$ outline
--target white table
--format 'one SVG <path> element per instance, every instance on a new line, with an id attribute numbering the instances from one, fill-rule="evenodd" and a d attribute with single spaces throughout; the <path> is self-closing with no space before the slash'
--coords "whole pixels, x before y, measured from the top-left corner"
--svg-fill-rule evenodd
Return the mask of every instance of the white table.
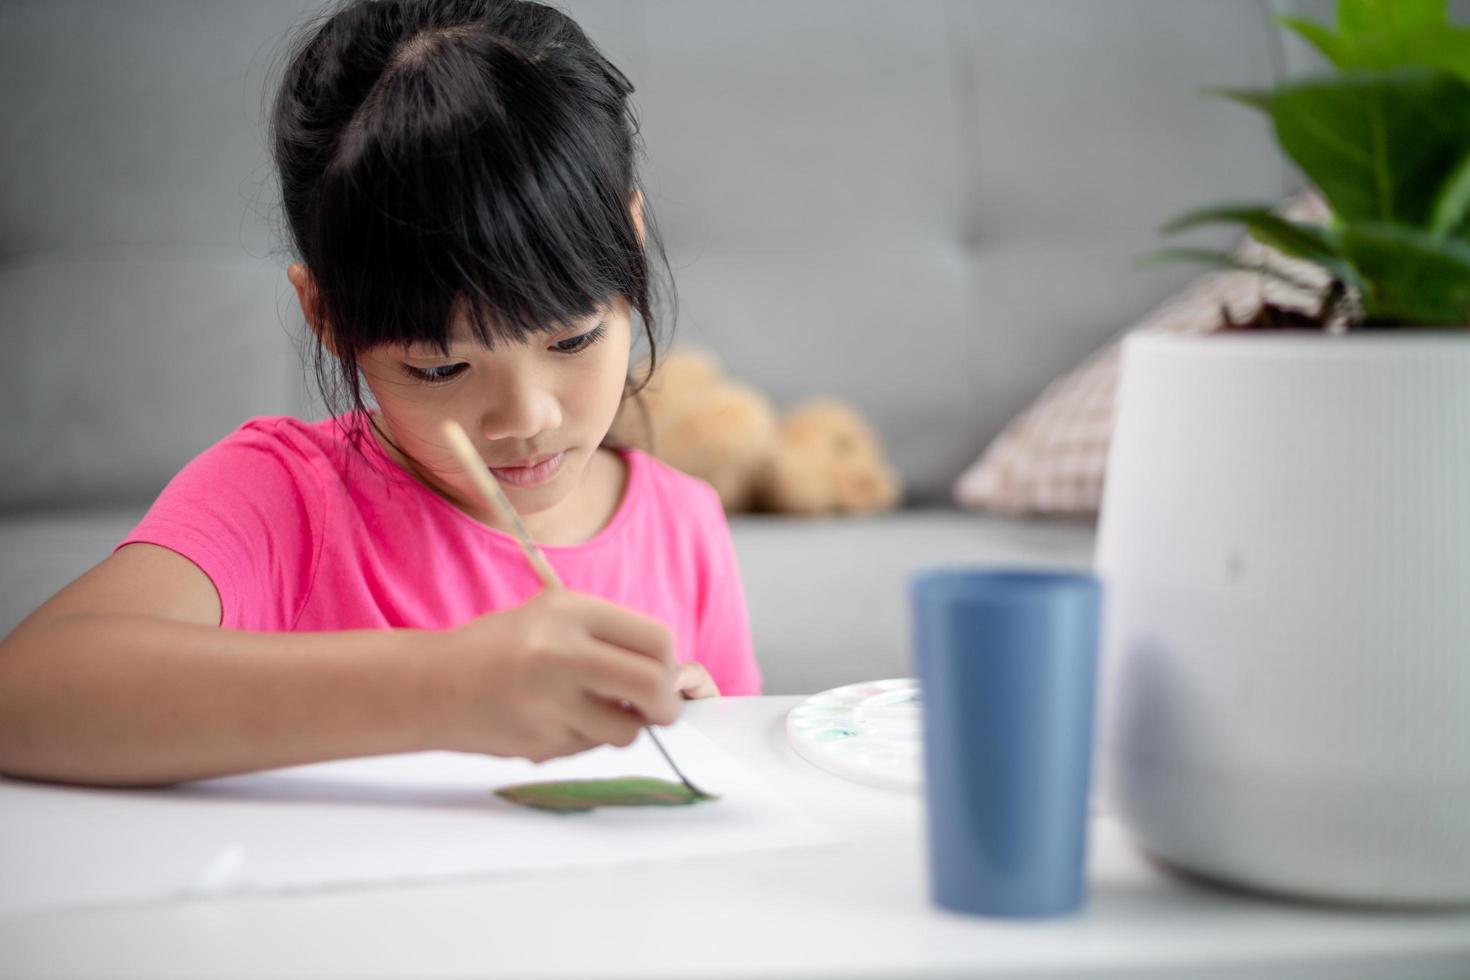
<path id="1" fill-rule="evenodd" d="M 876 978 L 881 977 L 1119 977 L 1470 978 L 1470 913 L 1378 913 L 1290 904 L 1200 885 L 1167 874 L 1139 855 L 1109 818 L 1093 818 L 1089 907 L 1081 916 L 1046 922 L 1015 922 L 950 915 L 929 903 L 920 797 L 848 783 L 811 766 L 787 748 L 783 719 L 798 697 L 712 699 L 688 704 L 685 717 L 851 843 L 842 846 L 627 868 L 560 872 L 275 898 L 241 898 L 110 911 L 72 912 L 0 923 L 0 977 L 302 978 L 628 977 Z"/>

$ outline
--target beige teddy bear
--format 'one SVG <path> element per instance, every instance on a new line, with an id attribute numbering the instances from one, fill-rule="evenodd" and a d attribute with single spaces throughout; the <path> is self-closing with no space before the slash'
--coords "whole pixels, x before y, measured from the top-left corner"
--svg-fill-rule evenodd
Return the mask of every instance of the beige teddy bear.
<path id="1" fill-rule="evenodd" d="M 676 351 L 659 360 L 655 374 L 638 398 L 627 400 L 611 433 L 616 440 L 648 451 L 678 469 L 711 483 L 728 511 L 749 510 L 753 504 L 753 474 L 763 466 L 776 446 L 778 435 L 777 415 L 767 399 L 754 389 L 724 378 L 716 359 L 699 351 Z"/>
<path id="2" fill-rule="evenodd" d="M 892 507 L 901 495 L 898 477 L 885 460 L 876 435 L 856 411 L 842 402 L 825 398 L 804 403 L 780 420 L 768 399 L 756 389 L 725 377 L 717 361 L 707 353 L 680 349 L 665 357 L 639 399 L 630 399 L 614 427 L 613 439 L 651 452 L 674 467 L 711 483 L 729 512 L 757 509 L 807 514 L 872 512 Z"/>
<path id="3" fill-rule="evenodd" d="M 886 462 L 876 434 L 852 406 L 834 399 L 813 399 L 795 407 L 782 420 L 776 450 L 756 478 L 755 499 L 763 509 L 806 514 L 875 512 L 892 508 L 901 496 L 898 474 Z"/>

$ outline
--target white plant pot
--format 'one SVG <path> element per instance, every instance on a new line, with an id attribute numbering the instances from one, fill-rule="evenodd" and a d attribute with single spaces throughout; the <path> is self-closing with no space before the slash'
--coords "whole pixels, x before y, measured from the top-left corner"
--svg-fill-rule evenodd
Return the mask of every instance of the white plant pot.
<path id="1" fill-rule="evenodd" d="M 1107 802 L 1146 851 L 1180 868 L 1249 887 L 1335 901 L 1404 904 L 1470 903 L 1470 334 L 1416 331 L 1365 335 L 1136 335 L 1125 343 L 1116 425 L 1101 515 L 1097 568 L 1107 587 L 1101 671 L 1100 779 Z"/>

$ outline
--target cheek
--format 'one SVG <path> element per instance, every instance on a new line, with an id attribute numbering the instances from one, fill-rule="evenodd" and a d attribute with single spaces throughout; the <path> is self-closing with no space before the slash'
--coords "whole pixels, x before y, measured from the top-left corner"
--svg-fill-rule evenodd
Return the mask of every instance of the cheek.
<path id="1" fill-rule="evenodd" d="M 621 403 L 626 386 L 630 354 L 630 340 L 628 328 L 625 320 L 621 330 L 613 332 L 601 345 L 605 350 L 599 352 L 593 378 L 589 378 L 585 386 L 588 407 L 597 413 L 609 426 Z"/>
<path id="2" fill-rule="evenodd" d="M 433 398 L 427 398 L 421 386 L 403 379 L 395 373 L 382 368 L 365 366 L 363 372 L 365 381 L 395 443 L 416 456 L 420 456 L 427 443 L 432 444 L 432 438 L 426 436 L 445 413 Z"/>
<path id="3" fill-rule="evenodd" d="M 399 406 L 410 405 L 414 402 L 412 389 L 407 385 L 399 374 L 383 364 L 364 358 L 360 363 L 362 376 L 366 386 L 371 392 L 374 399 L 386 414 L 398 414 Z"/>
<path id="4" fill-rule="evenodd" d="M 413 440 L 412 433 L 416 431 L 430 412 L 430 406 L 420 399 L 414 397 L 414 393 L 402 385 L 391 382 L 384 383 L 381 379 L 375 380 L 370 377 L 369 384 L 381 413 L 392 424 L 395 438 L 402 444 L 404 440 Z"/>
<path id="5" fill-rule="evenodd" d="M 444 413 L 447 396 L 459 387 L 453 384 L 437 389 L 407 376 L 396 358 L 379 360 L 365 358 L 361 361 L 363 377 L 384 415 L 401 419 L 432 418 Z"/>

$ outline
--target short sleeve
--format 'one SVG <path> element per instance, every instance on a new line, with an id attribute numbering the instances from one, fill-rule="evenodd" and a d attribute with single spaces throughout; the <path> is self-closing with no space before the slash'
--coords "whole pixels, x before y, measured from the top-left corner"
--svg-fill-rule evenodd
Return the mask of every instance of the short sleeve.
<path id="1" fill-rule="evenodd" d="M 717 495 L 710 488 L 699 511 L 701 525 L 701 566 L 696 649 L 696 659 L 706 668 L 722 696 L 760 695 L 762 686 L 762 676 L 754 654 L 743 586 L 729 527 Z"/>
<path id="2" fill-rule="evenodd" d="M 290 631 L 310 591 L 324 533 L 325 508 L 319 470 L 307 448 L 292 439 L 291 433 L 275 420 L 252 420 L 192 460 L 170 481 L 138 525 L 117 546 L 143 542 L 168 548 L 195 563 L 213 581 L 222 605 L 221 627 L 262 631 Z"/>

